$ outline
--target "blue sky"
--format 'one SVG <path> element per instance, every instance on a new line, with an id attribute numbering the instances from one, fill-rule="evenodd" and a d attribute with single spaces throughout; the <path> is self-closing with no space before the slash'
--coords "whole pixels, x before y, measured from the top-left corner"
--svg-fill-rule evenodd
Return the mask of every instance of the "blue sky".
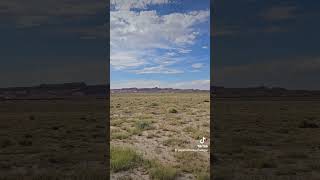
<path id="1" fill-rule="evenodd" d="M 111 55 L 111 88 L 122 88 L 135 87 L 139 88 L 148 87 L 159 87 L 163 88 L 167 87 L 187 89 L 191 88 L 196 89 L 209 89 L 210 79 L 210 5 L 208 0 L 201 0 L 196 3 L 190 0 L 179 1 L 159 0 L 135 0 L 129 1 L 113 0 L 111 3 L 110 37 Z"/>

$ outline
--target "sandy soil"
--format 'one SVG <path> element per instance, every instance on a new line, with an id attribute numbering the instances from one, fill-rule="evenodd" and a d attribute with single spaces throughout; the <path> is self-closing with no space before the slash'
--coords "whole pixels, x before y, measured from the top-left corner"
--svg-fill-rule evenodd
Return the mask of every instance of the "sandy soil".
<path id="1" fill-rule="evenodd" d="M 209 174 L 209 152 L 175 152 L 175 149 L 196 149 L 202 136 L 207 138 L 206 144 L 209 145 L 210 131 L 210 102 L 209 93 L 169 93 L 153 94 L 111 94 L 111 147 L 128 147 L 133 149 L 137 152 L 142 155 L 143 159 L 154 160 L 167 167 L 171 167 L 177 169 L 179 173 L 176 179 L 196 179 L 200 172 Z M 147 168 L 139 165 L 129 170 L 112 173 L 112 179 L 118 179 L 125 176 L 128 179 L 150 179 L 150 175 Z M 140 129 L 136 126 L 142 123 L 146 124 L 146 128 Z M 189 163 L 194 163 L 191 167 Z"/>

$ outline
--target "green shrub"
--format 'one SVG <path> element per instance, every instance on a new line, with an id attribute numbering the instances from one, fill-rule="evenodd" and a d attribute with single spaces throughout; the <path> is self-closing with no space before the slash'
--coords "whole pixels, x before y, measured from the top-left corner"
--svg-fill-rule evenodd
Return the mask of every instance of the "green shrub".
<path id="1" fill-rule="evenodd" d="M 153 122 L 146 120 L 140 120 L 135 122 L 135 127 L 140 130 L 147 130 L 151 128 L 151 123 Z"/>
<path id="2" fill-rule="evenodd" d="M 173 168 L 161 166 L 159 166 L 152 168 L 150 171 L 150 175 L 152 179 L 157 180 L 174 180 L 177 176 L 177 170 Z"/>
<path id="3" fill-rule="evenodd" d="M 110 152 L 111 154 L 111 170 L 115 172 L 127 170 L 133 168 L 143 161 L 140 155 L 133 150 L 129 148 L 123 147 L 112 147 Z"/>
<path id="4" fill-rule="evenodd" d="M 178 111 L 174 108 L 170 108 L 169 111 L 169 113 L 178 113 Z"/>
<path id="5" fill-rule="evenodd" d="M 151 103 L 151 106 L 154 107 L 159 106 L 159 104 L 157 103 Z"/>
<path id="6" fill-rule="evenodd" d="M 123 133 L 120 132 L 116 133 L 111 133 L 111 139 L 120 139 L 120 140 L 129 138 L 130 136 L 131 135 L 127 133 Z"/>
<path id="7" fill-rule="evenodd" d="M 197 180 L 210 180 L 210 176 L 209 173 L 201 173 L 197 176 Z"/>

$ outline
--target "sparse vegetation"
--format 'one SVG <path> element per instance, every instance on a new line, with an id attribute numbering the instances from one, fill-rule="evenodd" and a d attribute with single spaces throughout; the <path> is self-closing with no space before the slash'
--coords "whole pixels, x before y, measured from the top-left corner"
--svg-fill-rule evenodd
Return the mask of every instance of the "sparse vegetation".
<path id="1" fill-rule="evenodd" d="M 179 163 L 179 169 L 180 169 L 184 172 L 186 172 L 191 173 L 196 175 L 200 173 L 201 174 L 209 174 L 209 167 L 210 167 L 208 159 L 206 159 L 205 155 L 197 152 L 181 152 L 175 154 L 175 157 Z"/>
<path id="2" fill-rule="evenodd" d="M 151 127 L 152 121 L 148 120 L 139 120 L 135 122 L 135 126 L 137 129 L 141 131 L 150 129 Z"/>
<path id="3" fill-rule="evenodd" d="M 166 167 L 160 166 L 156 167 L 155 167 L 150 170 L 150 174 L 152 179 L 157 180 L 174 180 L 177 176 L 177 170 L 173 168 Z"/>
<path id="4" fill-rule="evenodd" d="M 122 177 L 129 179 L 152 179 L 159 180 L 182 179 L 186 178 L 191 179 L 206 179 L 209 165 L 209 153 L 201 153 L 203 157 L 197 157 L 191 161 L 197 161 L 195 166 L 204 167 L 204 171 L 186 166 L 191 162 L 190 158 L 186 156 L 187 162 L 177 157 L 182 152 L 175 152 L 175 148 L 195 148 L 195 138 L 209 135 L 209 121 L 210 103 L 204 102 L 209 99 L 209 93 L 148 93 L 132 93 L 111 94 L 111 105 L 118 108 L 111 109 L 111 147 L 125 146 L 130 148 L 140 155 L 142 160 L 129 168 L 125 170 L 113 171 L 114 179 Z M 193 127 L 188 132 L 183 129 Z M 126 113 L 129 109 L 131 113 Z M 137 174 L 131 176 L 129 174 Z M 205 128 L 203 124 L 207 125 Z"/>
<path id="5" fill-rule="evenodd" d="M 173 146 L 183 147 L 187 144 L 189 143 L 186 141 L 186 140 L 174 138 L 170 138 L 166 140 L 163 142 L 163 145 L 168 146 L 175 147 Z"/>
<path id="6" fill-rule="evenodd" d="M 178 113 L 178 112 L 175 108 L 171 108 L 167 111 L 169 111 L 169 113 Z"/>
<path id="7" fill-rule="evenodd" d="M 2 179 L 65 179 L 60 176 L 72 176 L 76 178 L 65 178 L 69 179 L 106 179 L 105 162 L 102 158 L 105 154 L 102 150 L 107 149 L 103 147 L 106 139 L 106 125 L 105 100 L 99 99 L 64 100 L 44 100 L 0 101 L 0 113 L 1 119 L 0 124 L 1 128 L 0 145 L 1 152 L 0 157 L 0 175 Z M 40 171 L 36 170 L 39 166 Z"/>
<path id="8" fill-rule="evenodd" d="M 197 176 L 197 180 L 210 180 L 210 173 L 199 173 Z"/>
<path id="9" fill-rule="evenodd" d="M 318 157 L 320 153 L 318 146 L 320 142 L 318 135 L 318 123 L 320 108 L 318 100 L 307 100 L 301 97 L 301 101 L 291 101 L 294 99 L 281 99 L 273 98 L 276 100 L 257 99 L 253 99 L 249 101 L 242 99 L 215 100 L 216 105 L 213 113 L 216 119 L 214 130 L 214 135 L 216 140 L 214 157 L 216 157 L 214 179 L 234 179 L 234 177 L 246 177 L 250 179 L 258 174 L 260 176 L 267 176 L 271 179 L 281 179 L 284 177 L 295 177 L 298 175 L 303 179 L 319 179 L 318 175 L 313 176 L 313 172 L 318 171 L 316 162 L 310 167 L 311 162 L 315 162 L 312 158 Z"/>
<path id="10" fill-rule="evenodd" d="M 209 135 L 209 131 L 205 132 L 200 129 L 202 128 L 196 128 L 189 126 L 185 128 L 182 130 L 190 134 L 191 137 L 195 139 L 199 139 L 203 137 L 209 137 L 210 133 Z M 207 129 L 209 128 L 208 126 Z"/>
<path id="11" fill-rule="evenodd" d="M 120 133 L 112 133 L 111 135 L 111 139 L 120 139 L 121 140 L 126 139 L 130 137 L 130 134 L 128 133 L 122 132 L 118 132 Z"/>
<path id="12" fill-rule="evenodd" d="M 133 168 L 138 165 L 142 162 L 141 156 L 136 152 L 133 149 L 125 147 L 111 147 L 110 154 L 110 156 L 111 170 L 115 172 L 127 170 L 131 168 Z"/>
<path id="13" fill-rule="evenodd" d="M 159 104 L 154 102 L 150 104 L 152 105 L 150 106 L 154 107 L 159 106 Z"/>

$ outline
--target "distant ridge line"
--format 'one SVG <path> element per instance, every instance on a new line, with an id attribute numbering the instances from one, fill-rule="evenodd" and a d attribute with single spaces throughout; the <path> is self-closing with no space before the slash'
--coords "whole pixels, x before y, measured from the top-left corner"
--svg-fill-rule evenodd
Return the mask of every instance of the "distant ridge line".
<path id="1" fill-rule="evenodd" d="M 20 87 L 0 88 L 0 100 L 56 100 L 76 98 L 86 97 L 95 98 L 106 98 L 109 91 L 109 84 L 101 85 L 87 85 L 82 82 L 76 82 L 74 83 L 50 84 L 41 84 L 37 86 L 25 87 Z"/>
<path id="2" fill-rule="evenodd" d="M 156 87 L 152 88 L 138 88 L 132 87 L 134 88 L 125 88 L 111 89 L 110 92 L 113 93 L 157 93 L 157 92 L 159 93 L 164 92 L 162 93 L 169 92 L 203 92 L 209 92 L 209 90 L 191 89 L 186 89 L 168 88 L 160 88 Z"/>
<path id="3" fill-rule="evenodd" d="M 209 90 L 189 89 L 160 88 L 156 87 L 152 88 L 131 88 L 111 89 L 109 84 L 88 85 L 83 82 L 71 82 L 73 83 L 50 84 L 41 84 L 37 86 L 26 87 L 22 87 L 0 88 L 0 100 L 17 100 L 26 99 L 30 100 L 51 99 L 60 99 L 85 97 L 96 98 L 106 98 L 109 93 L 169 93 L 184 93 L 209 92 Z M 216 86 L 211 86 L 211 94 L 215 97 L 224 97 L 228 98 L 239 97 L 245 98 L 256 97 L 315 97 L 320 98 L 320 90 L 289 90 L 284 88 L 274 87 L 271 88 L 262 86 L 258 87 L 242 88 L 228 88 Z"/>
<path id="4" fill-rule="evenodd" d="M 284 88 L 276 87 L 270 87 L 272 88 L 261 86 L 257 87 L 241 88 L 228 88 L 215 86 L 211 86 L 211 93 L 215 95 L 217 97 L 265 97 L 313 97 L 315 96 L 320 97 L 320 90 L 289 90 Z"/>

